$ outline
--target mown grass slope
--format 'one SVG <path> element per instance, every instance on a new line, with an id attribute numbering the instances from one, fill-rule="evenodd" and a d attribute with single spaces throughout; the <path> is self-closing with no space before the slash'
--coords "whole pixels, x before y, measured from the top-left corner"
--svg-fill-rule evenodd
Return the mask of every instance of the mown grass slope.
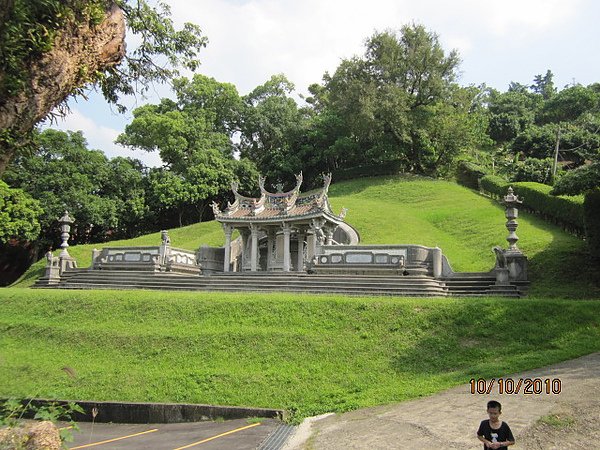
<path id="1" fill-rule="evenodd" d="M 417 397 L 480 377 L 497 377 L 600 350 L 600 308 L 597 269 L 588 263 L 584 243 L 531 215 L 521 214 L 518 245 L 529 255 L 533 295 L 526 299 L 349 298 L 336 296 L 273 294 L 170 293 L 149 291 L 66 291 L 11 288 L 0 290 L 0 395 L 107 400 L 191 402 L 285 408 L 295 413 L 295 419 L 328 411 L 341 411 Z M 489 270 L 494 262 L 491 246 L 506 245 L 503 209 L 494 202 L 454 183 L 416 178 L 387 178 L 357 180 L 331 186 L 330 197 L 334 209 L 351 208 L 346 219 L 359 230 L 363 243 L 413 243 L 441 247 L 456 271 Z M 170 231 L 173 246 L 193 249 L 202 244 L 219 245 L 224 240 L 218 223 L 210 222 Z M 159 233 L 128 241 L 114 242 L 109 245 L 159 245 Z M 84 266 L 89 264 L 92 246 L 71 247 L 70 252 Z M 28 286 L 39 269 L 33 268 L 18 286 Z M 70 367 L 78 374 L 74 379 L 68 376 L 61 368 Z"/>
<path id="2" fill-rule="evenodd" d="M 295 419 L 330 411 L 342 411 L 423 396 L 457 384 L 468 383 L 470 378 L 497 377 L 600 350 L 600 302 L 571 300 L 347 298 L 336 296 L 309 296 L 285 294 L 232 294 L 101 291 L 43 291 L 11 288 L 4 290 L 0 305 L 0 396 L 201 403 L 285 408 L 294 414 Z M 78 374 L 72 379 L 62 368 L 70 367 Z"/>

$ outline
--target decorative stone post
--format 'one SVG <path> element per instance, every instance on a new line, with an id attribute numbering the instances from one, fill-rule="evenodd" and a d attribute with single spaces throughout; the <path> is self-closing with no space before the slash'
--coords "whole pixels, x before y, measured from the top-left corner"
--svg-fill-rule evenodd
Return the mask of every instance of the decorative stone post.
<path id="1" fill-rule="evenodd" d="M 271 269 L 273 265 L 274 255 L 273 248 L 274 242 L 276 238 L 275 230 L 273 228 L 269 227 L 267 230 L 267 271 L 271 270 Z"/>
<path id="2" fill-rule="evenodd" d="M 59 260 L 60 272 L 61 276 L 65 270 L 70 269 L 76 268 L 77 266 L 75 259 L 70 256 L 67 250 L 69 246 L 68 241 L 70 237 L 71 225 L 75 222 L 69 215 L 66 209 L 64 214 L 59 220 L 61 234 L 61 238 L 62 242 L 60 246 L 62 250 L 59 255 Z"/>
<path id="3" fill-rule="evenodd" d="M 304 233 L 299 231 L 297 235 L 298 248 L 297 261 L 297 271 L 299 272 L 304 271 L 304 241 L 305 235 Z"/>
<path id="4" fill-rule="evenodd" d="M 58 257 L 70 256 L 67 250 L 69 246 L 68 242 L 70 235 L 71 224 L 75 222 L 69 215 L 66 209 L 64 214 L 59 220 L 61 234 L 61 238 L 62 242 L 60 246 L 62 250 Z"/>
<path id="5" fill-rule="evenodd" d="M 290 271 L 291 262 L 290 259 L 290 240 L 291 228 L 289 224 L 283 222 L 282 227 L 284 239 L 283 260 L 283 271 L 286 272 Z"/>
<path id="6" fill-rule="evenodd" d="M 503 250 L 499 248 L 495 248 L 497 261 L 496 265 L 497 279 L 497 284 L 516 281 L 527 281 L 527 258 L 517 246 L 518 237 L 516 231 L 518 224 L 517 220 L 518 216 L 518 206 L 523 202 L 514 193 L 513 188 L 509 186 L 507 195 L 503 198 L 503 202 L 506 208 L 505 212 L 505 216 L 507 220 L 506 227 L 509 233 L 506 239 L 509 245 L 508 250 Z M 508 279 L 507 281 L 505 273 L 508 269 Z"/>
<path id="7" fill-rule="evenodd" d="M 254 224 L 250 224 L 251 236 L 251 271 L 256 272 L 258 268 L 258 235 L 259 231 L 258 227 Z"/>
<path id="8" fill-rule="evenodd" d="M 230 272 L 231 246 L 231 238 L 233 229 L 231 225 L 223 224 L 223 228 L 225 236 L 224 257 L 224 272 Z"/>
<path id="9" fill-rule="evenodd" d="M 516 244 L 519 239 L 516 233 L 516 230 L 518 226 L 517 217 L 518 219 L 518 206 L 523 201 L 518 199 L 518 195 L 514 195 L 512 187 L 508 187 L 508 194 L 503 198 L 505 207 L 506 205 L 505 215 L 507 219 L 506 227 L 510 233 L 506 239 L 509 244 L 508 252 L 520 252 Z"/>

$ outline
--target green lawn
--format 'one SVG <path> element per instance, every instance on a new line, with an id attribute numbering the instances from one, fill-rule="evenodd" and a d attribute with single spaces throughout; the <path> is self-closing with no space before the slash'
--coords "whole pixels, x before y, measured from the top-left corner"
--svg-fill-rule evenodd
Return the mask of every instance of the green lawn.
<path id="1" fill-rule="evenodd" d="M 284 408 L 293 412 L 295 420 L 316 414 L 400 401 L 426 395 L 478 377 L 497 377 L 600 350 L 600 301 L 520 299 L 447 299 L 355 298 L 274 294 L 232 294 L 101 291 L 46 291 L 5 288 L 0 305 L 0 396 L 200 403 Z M 76 379 L 68 376 L 61 368 L 70 366 L 77 374 Z"/>
<path id="2" fill-rule="evenodd" d="M 423 396 L 480 377 L 502 376 L 600 350 L 600 278 L 598 268 L 588 262 L 584 242 L 524 212 L 519 219 L 519 245 L 530 258 L 531 297 L 524 299 L 349 298 L 336 296 L 263 294 L 170 293 L 147 291 L 70 291 L 21 289 L 31 284 L 42 270 L 43 261 L 29 271 L 16 287 L 0 290 L 0 396 L 28 396 L 79 399 L 190 402 L 284 408 L 294 412 L 294 419 L 329 411 L 342 411 Z M 347 221 L 359 230 L 363 243 L 418 244 L 441 247 L 456 271 L 490 270 L 494 262 L 491 246 L 506 245 L 503 209 L 493 201 L 453 183 L 419 178 L 387 177 L 332 184 L 329 196 L 335 211 L 348 206 Z M 223 233 L 217 223 L 209 222 L 169 231 L 173 246 L 194 249 L 204 243 L 217 246 L 223 243 Z M 109 245 L 159 245 L 160 233 L 113 243 Z M 90 264 L 92 246 L 80 246 L 69 249 L 83 267 Z M 70 378 L 61 368 L 72 367 L 78 376 Z"/>

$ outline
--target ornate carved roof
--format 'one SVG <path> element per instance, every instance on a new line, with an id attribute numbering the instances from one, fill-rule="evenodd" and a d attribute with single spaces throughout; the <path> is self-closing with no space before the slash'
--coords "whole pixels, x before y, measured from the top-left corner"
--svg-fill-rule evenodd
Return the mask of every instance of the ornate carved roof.
<path id="1" fill-rule="evenodd" d="M 300 194 L 300 189 L 303 179 L 302 172 L 296 176 L 296 186 L 288 192 L 270 192 L 265 189 L 265 178 L 260 175 L 258 183 L 262 195 L 258 198 L 246 197 L 238 193 L 238 183 L 232 183 L 232 190 L 236 200 L 228 204 L 225 210 L 221 211 L 216 203 L 212 204 L 215 219 L 220 222 L 251 222 L 288 221 L 296 219 L 307 219 L 324 216 L 337 222 L 343 222 L 344 212 L 339 217 L 333 213 L 327 196 L 332 174 L 323 175 L 324 181 L 323 187 Z"/>

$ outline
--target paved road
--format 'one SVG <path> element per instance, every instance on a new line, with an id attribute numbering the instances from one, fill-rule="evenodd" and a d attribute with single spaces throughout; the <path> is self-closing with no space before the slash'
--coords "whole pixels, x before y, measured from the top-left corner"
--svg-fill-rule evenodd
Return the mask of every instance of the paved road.
<path id="1" fill-rule="evenodd" d="M 69 444 L 69 448 L 74 450 L 78 449 L 117 450 L 121 449 L 134 450 L 171 450 L 188 448 L 202 450 L 223 450 L 227 449 L 252 450 L 256 449 L 279 424 L 277 420 L 267 419 L 259 423 L 250 423 L 243 419 L 220 422 L 205 422 L 166 424 L 102 424 L 78 423 L 80 430 L 73 433 L 74 441 Z"/>
<path id="2" fill-rule="evenodd" d="M 489 394 L 471 394 L 471 386 L 466 384 L 429 397 L 388 406 L 363 409 L 340 415 L 333 415 L 301 425 L 294 436 L 288 442 L 283 450 L 310 449 L 342 450 L 357 449 L 382 450 L 397 449 L 428 450 L 440 448 L 471 450 L 481 450 L 482 446 L 476 438 L 475 433 L 480 421 L 486 418 L 486 402 L 492 399 L 499 400 L 503 406 L 501 419 L 510 424 L 519 445 L 520 435 L 525 438 L 539 419 L 569 404 L 574 404 L 584 411 L 589 411 L 593 414 L 600 410 L 600 352 L 548 367 L 510 376 L 515 386 L 503 386 L 515 392 L 519 379 L 541 379 L 541 393 L 524 394 L 525 383 L 521 385 L 518 393 L 500 395 L 497 379 Z M 572 445 L 567 445 L 559 433 L 556 444 L 550 445 L 541 438 L 541 447 L 526 444 L 526 448 L 589 448 L 580 446 L 579 439 L 597 441 L 598 432 L 589 427 L 597 429 L 597 418 L 592 422 L 582 422 L 584 430 L 576 430 Z M 551 380 L 548 385 L 550 393 L 546 393 L 546 379 Z M 486 380 L 486 392 L 491 382 Z M 558 384 L 552 380 L 560 380 L 560 394 Z M 535 392 L 540 386 L 532 386 Z"/>

